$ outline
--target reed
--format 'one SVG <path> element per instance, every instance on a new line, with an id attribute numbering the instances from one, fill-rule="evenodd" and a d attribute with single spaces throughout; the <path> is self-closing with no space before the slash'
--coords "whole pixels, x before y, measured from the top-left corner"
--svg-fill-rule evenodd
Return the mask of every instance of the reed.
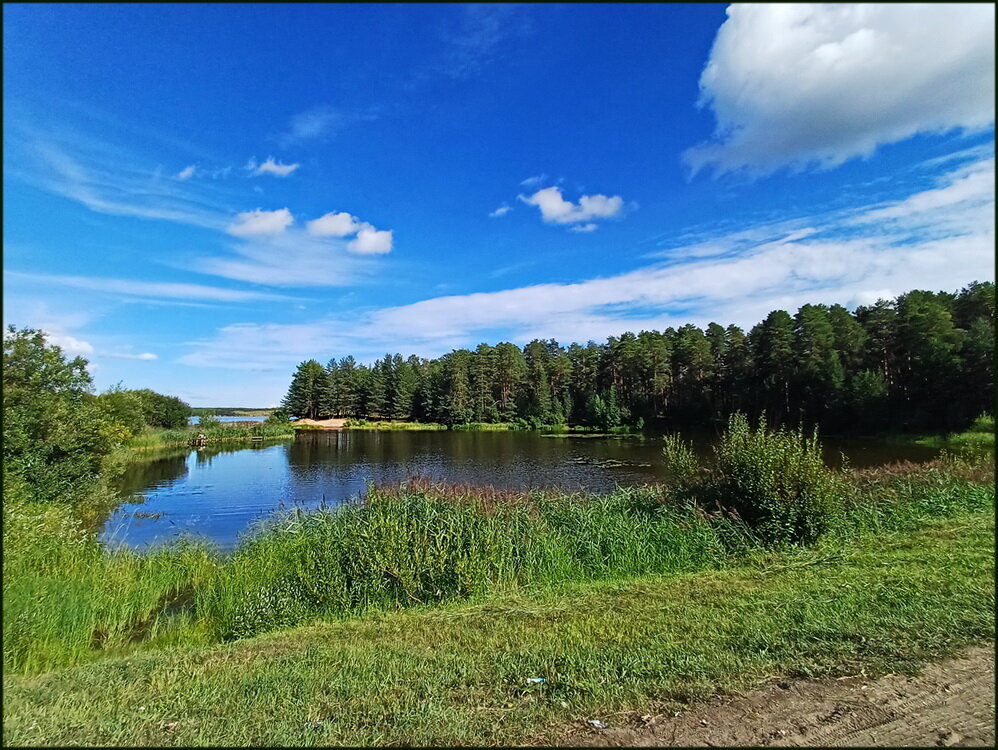
<path id="1" fill-rule="evenodd" d="M 265 422 L 257 423 L 223 423 L 215 421 L 204 426 L 194 425 L 180 429 L 170 430 L 147 428 L 130 439 L 125 447 L 136 450 L 151 450 L 168 447 L 189 445 L 194 438 L 203 433 L 208 442 L 216 442 L 250 440 L 255 437 L 270 438 L 294 437 L 295 429 L 289 424 L 278 424 Z"/>

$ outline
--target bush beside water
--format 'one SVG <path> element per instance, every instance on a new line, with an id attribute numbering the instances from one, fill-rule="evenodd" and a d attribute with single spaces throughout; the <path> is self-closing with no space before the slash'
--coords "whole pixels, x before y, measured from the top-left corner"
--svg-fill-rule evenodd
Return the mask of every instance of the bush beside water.
<path id="1" fill-rule="evenodd" d="M 815 542 L 827 528 L 842 502 L 844 487 L 841 474 L 832 471 L 823 463 L 816 430 L 807 436 L 803 430 L 768 430 L 763 417 L 754 431 L 743 414 L 733 414 L 714 449 L 715 459 L 711 466 L 704 468 L 696 458 L 691 446 L 674 435 L 666 438 L 665 455 L 675 479 L 675 490 L 678 496 L 707 510 L 713 508 L 745 522 L 763 544 L 774 546 L 789 544 L 807 544 Z"/>

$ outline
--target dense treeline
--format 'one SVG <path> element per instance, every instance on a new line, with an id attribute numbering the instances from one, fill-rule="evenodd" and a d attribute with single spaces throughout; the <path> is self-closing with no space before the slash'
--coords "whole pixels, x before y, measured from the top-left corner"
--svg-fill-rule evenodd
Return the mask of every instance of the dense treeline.
<path id="1" fill-rule="evenodd" d="M 993 410 L 995 285 L 991 282 L 973 282 L 957 293 L 917 290 L 850 311 L 840 305 L 805 304 L 794 314 L 775 310 L 747 333 L 736 326 L 711 323 L 704 330 L 694 325 L 609 337 L 606 343 L 563 346 L 553 340 L 534 340 L 521 349 L 512 343 L 481 344 L 473 351 L 461 348 L 434 360 L 388 354 L 370 366 L 358 364 L 352 356 L 330 360 L 324 368 L 316 359 L 300 364 L 282 406 L 287 413 L 301 417 L 333 416 L 429 421 L 446 424 L 511 422 L 526 426 L 569 424 L 603 428 L 654 421 L 682 427 L 718 423 L 737 411 L 768 417 L 770 424 L 821 424 L 824 430 L 867 432 L 882 430 L 950 430 L 964 428 L 976 415 Z"/>

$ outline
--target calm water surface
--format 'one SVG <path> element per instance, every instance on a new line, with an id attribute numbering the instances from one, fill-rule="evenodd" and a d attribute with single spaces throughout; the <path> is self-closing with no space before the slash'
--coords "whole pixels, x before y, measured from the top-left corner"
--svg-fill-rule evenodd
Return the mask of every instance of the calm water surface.
<path id="1" fill-rule="evenodd" d="M 121 480 L 122 505 L 110 516 L 102 535 L 108 543 L 142 547 L 166 541 L 186 532 L 205 536 L 229 548 L 252 523 L 284 507 L 316 508 L 322 505 L 333 505 L 363 492 L 369 483 L 398 482 L 414 474 L 452 482 L 516 489 L 556 486 L 573 490 L 604 491 L 668 479 L 659 436 L 603 437 L 554 437 L 528 432 L 319 431 L 302 433 L 290 440 L 231 448 L 182 449 L 132 464 Z M 823 439 L 827 460 L 834 465 L 843 452 L 855 468 L 900 460 L 927 461 L 937 453 L 934 449 L 893 445 L 869 439 Z M 693 439 L 698 451 L 708 454 L 710 438 Z"/>

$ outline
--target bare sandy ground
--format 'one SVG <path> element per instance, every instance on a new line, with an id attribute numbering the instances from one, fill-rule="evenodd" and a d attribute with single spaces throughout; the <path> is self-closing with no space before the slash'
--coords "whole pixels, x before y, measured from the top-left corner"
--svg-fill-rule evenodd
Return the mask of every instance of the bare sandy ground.
<path id="1" fill-rule="evenodd" d="M 333 418 L 321 420 L 316 420 L 303 418 L 294 421 L 292 424 L 317 426 L 329 429 L 341 429 L 347 420 L 342 418 L 335 419 Z"/>
<path id="2" fill-rule="evenodd" d="M 890 747 L 913 746 L 995 746 L 995 661 L 994 644 L 965 650 L 960 656 L 927 666 L 917 677 L 890 675 L 873 680 L 860 676 L 833 679 L 780 681 L 745 694 L 716 698 L 659 715 L 637 714 L 604 719 L 607 729 L 577 728 L 570 730 L 564 744 L 594 746 L 861 746 Z"/>

